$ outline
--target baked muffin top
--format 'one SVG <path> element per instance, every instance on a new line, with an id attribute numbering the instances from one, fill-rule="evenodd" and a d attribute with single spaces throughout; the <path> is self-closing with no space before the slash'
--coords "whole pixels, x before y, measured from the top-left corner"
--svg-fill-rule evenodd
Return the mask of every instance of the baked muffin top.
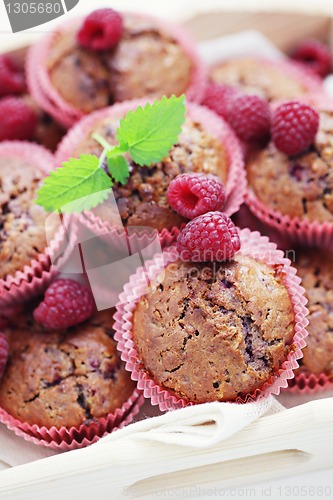
<path id="1" fill-rule="evenodd" d="M 239 396 L 250 394 L 259 388 L 277 372 L 293 348 L 292 343 L 294 332 L 294 312 L 288 292 L 283 283 L 280 265 L 271 267 L 252 258 L 237 254 L 233 261 L 221 263 L 207 263 L 197 264 L 178 261 L 167 265 L 163 281 L 139 300 L 133 315 L 133 339 L 138 351 L 143 369 L 148 371 L 156 383 L 180 397 L 196 403 L 234 400 Z"/>
<path id="2" fill-rule="evenodd" d="M 301 365 L 300 371 L 317 374 L 325 373 L 330 376 L 333 372 L 333 255 L 329 252 L 316 249 L 303 250 L 296 251 L 296 260 L 295 265 L 298 274 L 302 280 L 302 285 L 305 289 L 305 294 L 308 300 L 309 319 L 307 345 L 303 352 L 303 357 L 300 361 Z"/>
<path id="3" fill-rule="evenodd" d="M 147 97 L 159 98 L 163 96 L 180 95 L 186 91 L 190 83 L 193 68 L 191 60 L 173 36 L 155 25 L 153 21 L 129 14 L 122 14 L 124 21 L 124 33 L 119 43 L 114 49 L 101 52 L 96 52 L 80 47 L 75 39 L 80 23 L 56 36 L 47 59 L 47 67 L 51 83 L 65 100 L 84 113 L 89 113 L 94 110 L 104 107 L 115 102 L 134 98 Z"/>
<path id="4" fill-rule="evenodd" d="M 44 176 L 38 168 L 19 157 L 0 156 L 0 278 L 4 279 L 9 275 L 13 275 L 16 271 L 21 270 L 42 252 L 43 252 L 47 244 L 45 232 L 45 222 L 48 215 L 43 208 L 35 204 L 36 194 Z"/>
<path id="5" fill-rule="evenodd" d="M 84 324 L 71 328 L 66 332 L 47 332 L 27 315 L 22 315 L 11 330 L 5 330 L 9 340 L 10 350 L 6 371 L 0 385 L 0 406 L 20 421 L 47 427 L 55 426 L 59 428 L 63 426 L 68 428 L 93 421 L 114 412 L 118 408 L 129 398 L 135 387 L 119 356 L 113 336 L 113 326 L 112 311 L 101 311 Z"/>
<path id="6" fill-rule="evenodd" d="M 226 183 L 228 172 L 228 159 L 224 146 L 219 140 L 204 129 L 202 125 L 187 118 L 183 126 L 177 144 L 172 147 L 167 157 L 161 162 L 148 167 L 139 167 L 129 158 L 131 169 L 131 174 L 125 186 L 114 184 L 113 191 L 122 221 L 125 226 L 146 226 L 155 228 L 160 231 L 164 228 L 170 229 L 175 226 L 179 226 L 186 220 L 171 209 L 167 201 L 166 192 L 171 180 L 181 173 L 190 172 L 202 172 L 219 176 L 223 183 Z M 99 156 L 102 151 L 101 146 L 91 138 L 92 133 L 96 132 L 108 140 L 111 144 L 115 143 L 116 131 L 119 125 L 119 120 L 112 118 L 104 118 L 98 123 L 86 134 L 85 138 L 74 146 L 70 156 L 78 157 L 82 154 L 89 153 Z M 106 220 L 110 217 L 108 201 L 94 209 L 95 214 Z"/>
<path id="7" fill-rule="evenodd" d="M 333 222 L 333 112 L 324 111 L 320 112 L 320 121 L 319 130 L 312 145 L 303 153 L 293 156 L 288 156 L 278 150 L 272 141 L 266 148 L 254 151 L 250 154 L 246 164 L 248 183 L 259 200 L 269 207 L 289 216 L 312 221 L 325 222 L 323 221 Z"/>
<path id="8" fill-rule="evenodd" d="M 232 86 L 247 94 L 254 94 L 264 98 L 270 101 L 284 99 L 289 99 L 307 93 L 308 89 L 299 78 L 294 77 L 273 61 L 272 64 L 266 64 L 264 60 L 248 57 L 237 58 L 226 61 L 213 67 L 211 71 L 210 78 L 215 82 Z"/>

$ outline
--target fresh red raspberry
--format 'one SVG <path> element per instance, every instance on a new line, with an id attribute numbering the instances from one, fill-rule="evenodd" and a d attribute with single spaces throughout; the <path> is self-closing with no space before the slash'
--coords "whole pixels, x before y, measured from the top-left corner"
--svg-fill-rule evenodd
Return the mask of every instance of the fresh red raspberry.
<path id="1" fill-rule="evenodd" d="M 323 78 L 329 74 L 331 69 L 331 57 L 329 49 L 324 44 L 317 40 L 309 39 L 301 42 L 296 48 L 292 54 L 292 58 L 297 61 L 303 64 L 309 68 L 313 71 L 319 76 Z"/>
<path id="2" fill-rule="evenodd" d="M 229 217 L 220 212 L 209 212 L 190 221 L 180 233 L 177 240 L 177 250 L 182 260 L 195 262 L 222 261 L 231 259 L 235 253 L 240 249 L 240 241 L 237 229 Z"/>
<path id="3" fill-rule="evenodd" d="M 240 95 L 230 100 L 227 107 L 226 119 L 235 131 L 239 138 L 245 141 L 258 140 L 265 140 L 269 139 L 271 120 L 269 105 L 267 101 L 255 95 Z"/>
<path id="4" fill-rule="evenodd" d="M 317 133 L 319 125 L 319 114 L 309 105 L 295 101 L 291 101 L 281 105 L 274 111 L 272 121 L 272 136 L 275 146 L 281 151 L 288 155 L 296 155 L 302 152 L 311 145 Z"/>
<path id="5" fill-rule="evenodd" d="M 14 60 L 10 56 L 6 55 L 0 55 L 0 97 L 16 94 L 22 94 L 25 90 L 26 87 L 25 82 L 25 77 L 23 72 Z"/>
<path id="6" fill-rule="evenodd" d="M 167 199 L 170 206 L 181 215 L 186 218 L 191 219 L 210 211 L 221 211 L 225 203 L 225 192 L 224 187 L 221 181 L 217 176 L 201 173 L 185 173 L 178 176 L 170 182 L 167 192 Z"/>
<path id="7" fill-rule="evenodd" d="M 34 110 L 20 97 L 4 97 L 0 102 L 0 141 L 7 140 L 29 140 L 34 134 L 37 123 L 37 116 Z"/>
<path id="8" fill-rule="evenodd" d="M 223 85 L 215 82 L 210 82 L 206 88 L 203 104 L 214 111 L 219 115 L 226 119 L 227 111 L 227 106 L 230 100 L 238 94 L 237 90 L 232 87 L 227 85 Z"/>
<path id="9" fill-rule="evenodd" d="M 7 340 L 3 333 L 0 332 L 0 380 L 2 377 L 4 372 L 8 357 L 8 353 L 9 349 Z"/>
<path id="10" fill-rule="evenodd" d="M 44 299 L 34 311 L 34 319 L 45 327 L 52 330 L 65 329 L 83 322 L 89 318 L 93 313 L 95 309 L 95 304 L 92 296 L 89 290 L 78 282 L 68 279 L 60 279 L 53 282 L 46 291 Z"/>
<path id="11" fill-rule="evenodd" d="M 112 9 L 108 8 L 103 8 L 94 11 L 86 17 L 77 35 L 77 41 L 82 47 L 96 51 L 110 49 L 120 42 L 123 32 L 123 20 L 121 15 Z"/>

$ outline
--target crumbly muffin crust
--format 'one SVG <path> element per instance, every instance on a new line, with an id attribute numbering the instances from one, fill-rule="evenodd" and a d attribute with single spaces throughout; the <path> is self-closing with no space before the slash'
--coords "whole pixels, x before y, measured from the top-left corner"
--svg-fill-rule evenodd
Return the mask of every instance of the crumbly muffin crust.
<path id="1" fill-rule="evenodd" d="M 19 157 L 8 157 L 0 156 L 0 278 L 4 279 L 9 275 L 13 275 L 17 270 L 21 270 L 42 252 L 43 252 L 47 244 L 45 233 L 45 222 L 48 215 L 43 208 L 35 204 L 36 193 L 44 176 L 37 168 Z"/>
<path id="2" fill-rule="evenodd" d="M 184 124 L 177 144 L 173 146 L 168 156 L 161 162 L 148 167 L 139 167 L 130 160 L 131 168 L 131 174 L 126 186 L 114 185 L 113 190 L 123 224 L 127 226 L 146 226 L 155 228 L 160 231 L 164 228 L 170 229 L 175 226 L 179 226 L 186 220 L 171 209 L 167 201 L 166 192 L 171 180 L 181 173 L 190 172 L 203 172 L 218 175 L 225 185 L 228 172 L 228 160 L 226 152 L 221 142 L 203 129 L 202 125 L 187 118 Z M 111 144 L 115 142 L 116 131 L 119 124 L 118 120 L 106 118 L 94 127 L 94 131 L 106 138 Z M 88 153 L 100 155 L 102 150 L 100 146 L 91 137 L 93 131 L 89 131 L 83 140 L 74 149 L 73 156 L 78 158 L 80 154 Z M 108 221 L 109 213 L 108 202 L 94 209 L 94 213 L 103 219 Z"/>
<path id="3" fill-rule="evenodd" d="M 313 146 L 303 153 L 295 156 L 289 157 L 277 149 L 271 141 L 267 148 L 252 152 L 249 156 L 246 167 L 249 185 L 260 200 L 269 207 L 289 216 L 312 221 L 325 222 L 323 221 L 333 222 L 333 112 L 320 112 L 320 127 L 315 139 Z"/>
<path id="4" fill-rule="evenodd" d="M 14 329 L 6 331 L 10 345 L 10 354 L 4 377 L 0 385 L 0 406 L 20 421 L 41 426 L 71 427 L 89 423 L 114 411 L 121 406 L 131 395 L 135 386 L 119 357 L 113 337 L 113 329 L 112 310 L 97 313 L 90 321 L 64 332 L 46 332 L 28 316 L 21 317 Z"/>
<path id="5" fill-rule="evenodd" d="M 280 266 L 272 267 L 246 256 L 236 255 L 234 261 L 223 263 L 209 263 L 195 264 L 178 261 L 167 266 L 163 282 L 140 299 L 134 312 L 133 323 L 133 336 L 143 368 L 148 371 L 156 382 L 176 395 L 196 403 L 234 400 L 239 396 L 244 396 L 259 388 L 277 372 L 293 347 L 292 342 L 294 331 L 294 313 L 288 292 L 283 283 Z"/>
<path id="6" fill-rule="evenodd" d="M 210 77 L 214 81 L 218 83 L 230 85 L 245 93 L 258 95 L 270 101 L 284 99 L 289 99 L 307 93 L 307 89 L 300 81 L 288 74 L 282 69 L 265 63 L 259 59 L 245 58 L 239 58 L 224 62 L 216 66 L 212 69 Z"/>
<path id="7" fill-rule="evenodd" d="M 176 95 L 180 95 L 186 91 L 190 83 L 192 71 L 192 63 L 189 57 L 173 37 L 163 30 L 155 27 L 152 21 L 124 13 L 124 33 L 118 45 L 112 50 L 101 52 L 94 52 L 80 47 L 76 41 L 76 34 L 80 26 L 79 24 L 56 38 L 52 46 L 47 62 L 47 67 L 52 84 L 66 101 L 85 113 L 104 107 L 114 102 L 143 97 L 157 97 Z"/>
<path id="8" fill-rule="evenodd" d="M 330 253 L 320 250 L 310 249 L 296 252 L 297 259 L 295 265 L 298 274 L 302 280 L 302 284 L 305 289 L 305 294 L 308 300 L 309 319 L 307 345 L 303 352 L 303 357 L 300 361 L 301 365 L 300 371 L 311 373 L 318 375 L 322 373 L 329 375 L 333 375 L 333 258 Z"/>

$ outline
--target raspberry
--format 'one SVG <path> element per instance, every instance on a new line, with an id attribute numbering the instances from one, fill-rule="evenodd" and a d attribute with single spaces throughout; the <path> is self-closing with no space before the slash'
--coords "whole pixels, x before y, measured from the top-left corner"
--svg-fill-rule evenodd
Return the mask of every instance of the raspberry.
<path id="1" fill-rule="evenodd" d="M 269 139 L 271 119 L 269 105 L 267 101 L 255 95 L 241 95 L 230 100 L 227 107 L 226 119 L 235 131 L 239 138 L 245 141 L 258 140 L 265 140 Z"/>
<path id="2" fill-rule="evenodd" d="M 8 353 L 9 349 L 8 347 L 8 343 L 3 333 L 0 333 L 0 380 L 2 377 L 4 372 L 8 357 Z"/>
<path id="3" fill-rule="evenodd" d="M 86 17 L 77 35 L 77 42 L 83 47 L 96 51 L 109 49 L 115 46 L 120 41 L 123 31 L 123 21 L 121 15 L 112 9 L 108 8 L 103 8 L 94 11 Z"/>
<path id="4" fill-rule="evenodd" d="M 215 82 L 210 82 L 206 88 L 203 104 L 214 111 L 219 115 L 226 119 L 227 111 L 227 105 L 232 98 L 237 95 L 237 91 L 233 87 L 226 85 L 219 84 Z"/>
<path id="5" fill-rule="evenodd" d="M 230 260 L 240 248 L 240 241 L 237 229 L 229 217 L 222 213 L 218 212 L 209 212 L 190 221 L 180 233 L 177 240 L 177 250 L 182 260 L 195 262 L 218 261 Z"/>
<path id="6" fill-rule="evenodd" d="M 323 78 L 330 72 L 331 68 L 331 59 L 330 52 L 327 46 L 326 46 L 317 40 L 309 39 L 302 42 L 297 46 L 291 57 L 295 60 L 305 65 L 313 71 L 319 76 Z"/>
<path id="7" fill-rule="evenodd" d="M 20 68 L 12 58 L 6 55 L 0 55 L 0 97 L 1 97 L 13 94 L 22 94 L 25 90 L 25 77 L 23 72 Z"/>
<path id="8" fill-rule="evenodd" d="M 93 298 L 89 290 L 78 282 L 68 279 L 60 279 L 53 282 L 46 291 L 44 299 L 34 311 L 34 316 L 35 320 L 44 326 L 49 329 L 65 329 L 83 322 L 89 318 L 94 313 L 95 307 Z"/>
<path id="9" fill-rule="evenodd" d="M 201 173 L 185 173 L 178 176 L 170 182 L 167 192 L 167 197 L 169 205 L 177 212 L 185 218 L 192 219 L 207 212 L 222 210 L 225 202 L 225 192 L 223 184 L 217 176 Z"/>
<path id="10" fill-rule="evenodd" d="M 272 136 L 275 146 L 281 151 L 288 155 L 295 155 L 304 151 L 313 141 L 317 132 L 319 124 L 319 115 L 311 106 L 297 101 L 291 101 L 281 105 L 274 111 L 272 121 Z"/>
<path id="11" fill-rule="evenodd" d="M 37 118 L 36 114 L 31 107 L 26 104 L 22 98 L 18 97 L 5 97 L 0 102 L 0 114 L 1 118 L 0 123 L 0 141 L 7 140 L 26 140 L 31 138 L 35 131 L 37 123 Z"/>

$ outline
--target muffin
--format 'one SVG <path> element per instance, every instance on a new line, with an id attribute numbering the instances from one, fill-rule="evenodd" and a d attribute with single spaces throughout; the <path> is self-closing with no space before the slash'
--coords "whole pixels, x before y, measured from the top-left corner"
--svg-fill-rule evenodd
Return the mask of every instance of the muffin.
<path id="1" fill-rule="evenodd" d="M 292 304 L 278 269 L 274 269 L 249 257 L 238 255 L 232 262 L 195 264 L 178 261 L 166 267 L 162 284 L 139 300 L 133 316 L 133 339 L 143 364 L 155 381 L 178 397 L 196 403 L 215 401 L 230 401 L 252 393 L 270 379 L 279 369 L 293 348 L 294 318 Z"/>
<path id="2" fill-rule="evenodd" d="M 224 61 L 214 66 L 210 72 L 210 79 L 218 83 L 232 86 L 247 94 L 255 94 L 269 101 L 280 100 L 287 100 L 314 91 L 322 91 L 320 80 L 301 69 L 292 62 L 283 61 L 267 60 L 259 58 L 243 57 Z"/>
<path id="3" fill-rule="evenodd" d="M 40 95 L 44 93 L 56 107 L 71 115 L 72 123 L 84 115 L 119 101 L 143 97 L 159 98 L 163 95 L 180 95 L 186 92 L 189 98 L 197 101 L 201 99 L 205 84 L 201 62 L 193 45 L 181 28 L 175 27 L 148 16 L 130 13 L 122 13 L 124 30 L 120 41 L 114 48 L 103 51 L 94 51 L 80 46 L 77 41 L 77 35 L 84 19 L 69 22 L 31 48 L 28 67 L 28 82 L 35 99 L 43 105 Z M 38 81 L 40 89 L 36 88 L 34 81 Z"/>
<path id="4" fill-rule="evenodd" d="M 113 329 L 112 310 L 97 313 L 94 317 L 85 323 L 64 331 L 45 332 L 42 327 L 32 320 L 29 315 L 21 315 L 12 329 L 5 330 L 10 346 L 10 352 L 6 370 L 0 386 L 0 406 L 14 418 L 30 425 L 61 428 L 79 427 L 83 424 L 88 425 L 115 412 L 131 397 L 136 385 L 131 379 L 119 357 L 113 337 Z"/>
<path id="5" fill-rule="evenodd" d="M 0 146 L 0 183 L 1 187 L 0 198 L 0 281 L 4 281 L 18 271 L 22 271 L 47 250 L 47 243 L 45 231 L 45 225 L 48 214 L 39 206 L 35 202 L 37 192 L 43 179 L 53 167 L 53 159 L 42 147 L 22 142 L 3 142 Z M 48 224 L 48 229 L 52 229 Z"/>
<path id="6" fill-rule="evenodd" d="M 226 401 L 244 403 L 272 394 L 279 394 L 281 387 L 287 387 L 287 379 L 293 378 L 293 369 L 298 366 L 297 360 L 302 356 L 301 350 L 305 345 L 306 327 L 306 313 L 304 291 L 299 285 L 300 281 L 290 263 L 276 247 L 258 233 L 245 229 L 240 231 L 241 248 L 229 262 L 192 263 L 183 262 L 174 248 L 167 249 L 146 268 L 152 283 L 148 287 L 142 269 L 132 276 L 120 297 L 115 316 L 115 338 L 128 370 L 154 404 L 158 404 L 162 411 L 210 401 Z"/>
<path id="7" fill-rule="evenodd" d="M 245 188 L 245 174 L 242 155 L 238 140 L 225 122 L 207 109 L 194 104 L 187 103 L 187 117 L 176 145 L 172 147 L 167 157 L 161 162 L 148 167 L 139 167 L 130 160 L 131 175 L 125 186 L 114 184 L 113 190 L 122 222 L 124 226 L 151 227 L 158 230 L 177 228 L 186 220 L 170 208 L 167 201 L 166 192 L 170 182 L 179 174 L 187 172 L 199 172 L 218 175 L 225 185 L 227 198 L 224 210 L 228 215 L 237 211 L 244 198 Z M 60 165 L 71 157 L 77 157 L 85 153 L 101 155 L 102 147 L 92 138 L 92 134 L 97 132 L 111 143 L 115 142 L 116 131 L 121 117 L 131 109 L 135 109 L 145 102 L 136 100 L 107 108 L 83 119 L 70 130 L 61 143 L 55 155 L 56 163 Z M 93 210 L 94 214 L 104 221 L 108 222 L 110 202 L 108 201 Z"/>
<path id="8" fill-rule="evenodd" d="M 253 150 L 249 153 L 246 163 L 248 190 L 246 196 L 246 202 L 251 211 L 268 226 L 273 227 L 282 234 L 289 237 L 293 243 L 330 248 L 332 243 L 333 229 L 333 148 L 333 113 L 331 109 L 320 110 L 320 120 L 319 129 L 311 145 L 303 152 L 293 156 L 289 156 L 277 149 L 273 142 L 269 143 L 267 147 Z"/>
<path id="9" fill-rule="evenodd" d="M 301 277 L 308 303 L 309 315 L 307 346 L 304 350 L 304 355 L 301 361 L 301 366 L 298 372 L 308 374 L 306 375 L 314 374 L 318 376 L 324 374 L 333 379 L 333 258 L 330 252 L 325 252 L 321 250 L 309 249 L 303 249 L 296 252 L 297 258 L 295 264 L 298 275 Z"/>

